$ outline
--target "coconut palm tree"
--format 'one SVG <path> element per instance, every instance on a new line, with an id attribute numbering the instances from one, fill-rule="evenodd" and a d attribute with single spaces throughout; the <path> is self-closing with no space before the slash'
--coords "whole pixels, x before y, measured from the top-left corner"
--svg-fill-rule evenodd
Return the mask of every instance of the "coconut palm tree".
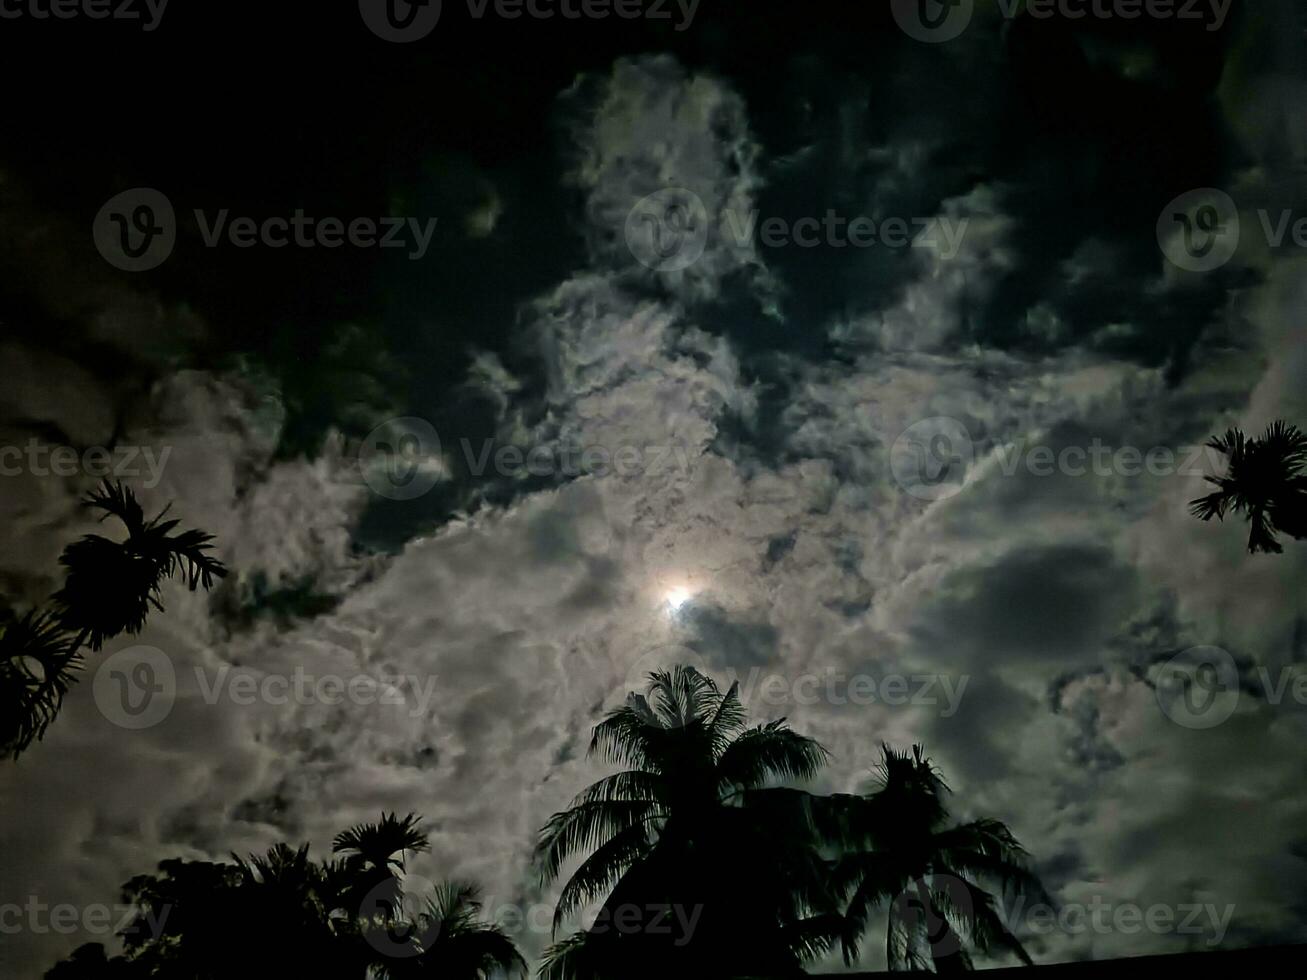
<path id="1" fill-rule="evenodd" d="M 63 627 L 78 633 L 77 647 L 85 644 L 98 651 L 106 640 L 125 633 L 138 634 L 143 627 L 151 607 L 162 611 L 161 582 L 179 572 L 190 591 L 202 585 L 207 590 L 227 572 L 223 564 L 209 553 L 213 535 L 194 529 L 173 533 L 179 520 L 163 520 L 168 508 L 148 521 L 131 488 L 107 481 L 85 498 L 84 506 L 104 512 L 100 520 L 115 516 L 128 532 L 126 540 L 119 542 L 89 533 L 65 548 L 60 560 L 67 570 L 64 587 L 54 595 Z"/>
<path id="2" fill-rule="evenodd" d="M 800 962 L 831 945 L 836 934 L 827 911 L 812 829 L 776 782 L 810 779 L 828 758 L 822 746 L 778 721 L 748 729 L 735 684 L 724 695 L 710 678 L 687 666 L 652 673 L 647 695 L 632 693 L 593 730 L 589 755 L 626 768 L 590 786 L 547 822 L 539 837 L 536 859 L 543 884 L 554 880 L 571 857 L 585 858 L 561 890 L 554 917 L 555 932 L 566 918 L 598 900 L 604 903 L 590 928 L 550 949 L 542 975 L 548 978 L 662 975 L 677 968 L 702 975 L 731 975 L 723 970 L 774 974 L 801 973 Z"/>
<path id="3" fill-rule="evenodd" d="M 1026 853 L 1003 822 L 986 819 L 951 825 L 943 796 L 950 790 L 919 744 L 908 754 L 884 746 L 876 790 L 866 797 L 845 799 L 849 851 L 837 861 L 833 878 L 849 895 L 843 946 L 846 963 L 855 960 L 872 911 L 886 907 L 886 955 L 889 968 L 956 972 L 971 969 L 970 948 L 986 954 L 1007 951 L 1029 966 L 1031 958 L 1003 921 L 996 899 L 1022 894 L 1046 897 L 1041 883 L 1025 866 Z"/>
<path id="4" fill-rule="evenodd" d="M 1225 476 L 1210 476 L 1205 479 L 1217 487 L 1217 491 L 1190 502 L 1191 514 L 1208 522 L 1214 517 L 1223 521 L 1228 511 L 1244 515 L 1250 524 L 1248 552 L 1280 553 L 1283 549 L 1276 536 L 1282 532 L 1296 539 L 1307 538 L 1307 476 L 1302 471 L 1307 462 L 1307 436 L 1295 426 L 1278 420 L 1260 437 L 1248 437 L 1237 428 L 1232 428 L 1223 436 L 1214 438 L 1206 445 L 1228 458 L 1228 467 Z"/>
<path id="5" fill-rule="evenodd" d="M 81 662 L 71 637 L 52 613 L 32 611 L 0 627 L 0 751 L 15 759 L 34 741 L 41 738 L 61 707 L 64 696 L 75 681 Z"/>

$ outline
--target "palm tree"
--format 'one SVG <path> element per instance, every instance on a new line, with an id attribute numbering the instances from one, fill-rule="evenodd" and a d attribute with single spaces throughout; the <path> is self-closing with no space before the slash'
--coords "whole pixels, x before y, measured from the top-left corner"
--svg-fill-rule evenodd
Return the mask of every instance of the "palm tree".
<path id="1" fill-rule="evenodd" d="M 888 968 L 956 972 L 972 968 L 968 946 L 985 954 L 1007 950 L 1028 966 L 1032 960 L 1002 920 L 995 894 L 977 883 L 995 885 L 1001 898 L 1021 893 L 1044 897 L 1043 885 L 1025 868 L 1026 852 L 1003 823 L 988 818 L 951 826 L 944 798 L 949 789 L 919 744 L 908 755 L 884 746 L 876 790 L 870 796 L 846 799 L 850 851 L 837 861 L 834 878 L 850 895 L 846 912 L 847 931 L 843 943 L 846 963 L 855 960 L 872 910 L 887 906 L 886 953 Z"/>
<path id="2" fill-rule="evenodd" d="M 439 977 L 445 980 L 480 980 L 494 976 L 525 976 L 528 971 L 524 960 L 509 937 L 496 925 L 482 921 L 478 888 L 468 882 L 450 882 L 436 887 L 416 923 L 418 936 L 425 937 L 422 954 L 414 960 L 398 960 L 385 971 L 396 980 L 413 977 Z"/>
<path id="3" fill-rule="evenodd" d="M 143 628 L 151 605 L 162 612 L 160 597 L 162 581 L 180 571 L 192 592 L 201 585 L 207 590 L 227 572 L 221 561 L 208 554 L 213 536 L 195 529 L 172 534 L 178 520 L 163 521 L 165 511 L 147 522 L 132 490 L 107 480 L 82 503 L 118 518 L 128 530 L 128 540 L 116 543 L 98 535 L 87 535 L 65 548 L 60 560 L 67 570 L 64 586 L 53 596 L 53 612 L 32 612 L 7 624 L 0 636 L 0 706 L 5 710 L 0 725 L 0 751 L 15 759 L 48 730 L 82 663 L 79 651 L 85 644 L 98 651 L 105 641 L 126 632 L 136 634 Z"/>
<path id="4" fill-rule="evenodd" d="M 1245 515 L 1250 525 L 1248 552 L 1279 553 L 1283 551 L 1276 534 L 1283 533 L 1300 540 L 1307 537 L 1307 476 L 1301 472 L 1307 461 L 1307 436 L 1295 426 L 1278 420 L 1260 437 L 1249 438 L 1237 428 L 1232 428 L 1223 436 L 1213 438 L 1207 445 L 1228 458 L 1226 476 L 1210 476 L 1205 478 L 1219 490 L 1190 502 L 1191 514 L 1208 522 L 1214 517 L 1223 521 L 1227 511 Z"/>
<path id="5" fill-rule="evenodd" d="M 348 907 L 357 915 L 366 903 L 373 910 L 380 910 L 385 917 L 392 918 L 398 914 L 403 895 L 399 876 L 405 869 L 406 852 L 425 852 L 430 849 L 428 839 L 417 814 L 410 813 L 403 818 L 383 812 L 380 822 L 358 824 L 338 834 L 333 841 L 333 853 L 344 854 L 343 869 Z"/>
<path id="6" fill-rule="evenodd" d="M 42 737 L 58 712 L 81 664 L 72 640 L 52 613 L 31 611 L 21 618 L 9 620 L 0 630 L 0 691 L 0 751 L 15 759 L 34 741 Z"/>
<path id="7" fill-rule="evenodd" d="M 588 755 L 627 768 L 592 785 L 548 821 L 538 840 L 536 859 L 543 884 L 554 880 L 570 857 L 588 854 L 560 891 L 553 928 L 591 902 L 605 900 L 592 927 L 551 948 L 541 975 L 547 978 L 662 975 L 678 968 L 702 975 L 730 976 L 730 972 L 801 973 L 800 962 L 832 945 L 836 932 L 825 912 L 824 893 L 811 827 L 792 805 L 792 793 L 772 786 L 777 781 L 810 779 L 828 758 L 822 746 L 778 721 L 748 729 L 736 684 L 723 695 L 711 679 L 687 666 L 652 673 L 647 695 L 632 693 L 594 729 Z"/>
<path id="8" fill-rule="evenodd" d="M 192 592 L 201 585 L 207 590 L 227 572 L 221 561 L 208 554 L 213 535 L 194 529 L 173 533 L 179 520 L 163 520 L 168 508 L 148 522 L 132 490 L 107 480 L 87 497 L 83 505 L 104 512 L 101 518 L 116 517 L 127 530 L 127 539 L 119 543 L 92 533 L 65 548 L 60 560 L 67 570 L 64 587 L 54 595 L 63 627 L 78 632 L 77 647 L 87 642 L 92 650 L 99 650 L 105 641 L 126 632 L 135 635 L 143 628 L 151 606 L 162 611 L 161 582 L 179 572 Z"/>

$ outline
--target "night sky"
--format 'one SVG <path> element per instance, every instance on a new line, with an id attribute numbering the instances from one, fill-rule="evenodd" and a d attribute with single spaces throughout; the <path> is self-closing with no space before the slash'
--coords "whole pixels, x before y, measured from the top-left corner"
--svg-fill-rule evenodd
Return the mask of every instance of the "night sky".
<path id="1" fill-rule="evenodd" d="M 882 743 L 924 742 L 954 788 L 957 811 L 1009 823 L 1059 900 L 1233 908 L 1221 946 L 1307 941 L 1307 714 L 1291 693 L 1273 704 L 1256 677 L 1307 668 L 1307 544 L 1249 556 L 1242 522 L 1200 524 L 1186 512 L 1212 459 L 1184 460 L 1214 432 L 1307 420 L 1307 252 L 1293 241 L 1293 221 L 1307 217 L 1307 15 L 1291 0 L 1199 4 L 1196 18 L 1044 17 L 981 0 L 960 36 L 936 43 L 908 36 L 888 3 L 667 2 L 666 17 L 508 19 L 449 0 L 429 36 L 394 44 L 371 32 L 357 4 L 173 4 L 141 20 L 35 19 L 26 0 L 0 23 L 0 446 L 148 447 L 162 466 L 124 475 L 146 504 L 213 533 L 231 574 L 209 595 L 174 584 L 144 632 L 95 654 L 44 741 L 0 769 L 0 902 L 115 903 L 121 882 L 168 857 L 218 860 L 290 839 L 326 850 L 335 831 L 386 809 L 425 815 L 433 844 L 411 871 L 480 881 L 489 907 L 552 905 L 529 866 L 537 828 L 605 769 L 585 758 L 590 728 L 658 663 L 687 662 L 743 684 L 754 720 L 783 716 L 833 754 L 815 790 L 862 789 Z M 77 502 L 98 480 L 84 465 L 63 476 L 26 458 L 0 478 L 0 591 L 12 605 L 35 604 L 59 586 L 59 550 L 95 523 Z M 164 652 L 178 679 L 168 716 L 141 730 L 117 725 L 96 694 L 96 660 L 142 644 Z M 175 246 L 156 268 L 126 272 L 98 250 L 93 228 L 107 201 L 139 187 L 162 193 L 175 211 Z M 1212 728 L 1178 724 L 1159 693 L 1159 672 L 1178 654 L 1212 646 L 1225 651 L 1246 683 L 1228 719 Z M 227 218 L 402 219 L 399 247 L 205 243 L 220 212 Z M 205 697 L 215 679 L 295 675 L 400 679 L 403 705 Z M 1039 962 L 1209 948 L 1214 932 L 1116 930 L 1031 934 L 1027 946 Z M 829 214 L 957 232 L 954 247 L 734 234 L 749 217 L 812 229 Z M 1230 200 L 1243 230 L 1234 253 L 1204 272 L 1182 267 L 1170 215 Z M 795 679 L 893 676 L 964 682 L 957 704 L 936 703 L 796 694 Z M 686 261 L 651 261 L 642 208 L 671 196 L 703 211 L 709 233 Z M 1038 469 L 1014 452 L 1096 446 L 1171 451 L 1176 465 Z M 33 977 L 93 935 L 0 934 L 0 974 Z M 924 484 L 905 477 L 903 453 L 940 435 L 962 455 Z M 416 487 L 396 484 L 378 448 L 410 432 L 421 444 Z M 513 934 L 531 962 L 550 941 L 547 928 Z M 787 678 L 789 695 L 768 700 L 756 680 Z M 884 948 L 871 941 L 861 967 L 884 969 Z M 560 465 L 566 450 L 592 450 L 589 464 Z"/>

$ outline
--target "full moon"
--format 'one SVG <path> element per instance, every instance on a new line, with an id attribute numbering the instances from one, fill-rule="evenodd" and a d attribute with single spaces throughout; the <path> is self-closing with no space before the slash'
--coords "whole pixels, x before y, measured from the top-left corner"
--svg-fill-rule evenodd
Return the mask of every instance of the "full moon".
<path id="1" fill-rule="evenodd" d="M 676 613 L 691 597 L 692 593 L 687 589 L 678 587 L 668 591 L 665 597 L 669 610 Z"/>

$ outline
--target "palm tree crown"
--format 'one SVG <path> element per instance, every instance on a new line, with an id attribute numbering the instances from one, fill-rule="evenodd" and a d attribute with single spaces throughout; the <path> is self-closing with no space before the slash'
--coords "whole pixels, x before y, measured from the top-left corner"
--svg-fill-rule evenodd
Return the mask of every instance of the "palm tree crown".
<path id="1" fill-rule="evenodd" d="M 1194 516 L 1208 522 L 1214 517 L 1223 521 L 1227 511 L 1245 515 L 1250 525 L 1248 552 L 1279 553 L 1283 551 L 1276 534 L 1283 533 L 1297 539 L 1307 538 L 1307 476 L 1301 472 L 1307 461 L 1307 436 L 1295 426 L 1277 420 L 1261 437 L 1248 437 L 1236 427 L 1209 441 L 1208 446 L 1228 457 L 1227 475 L 1206 477 L 1218 490 L 1190 502 L 1190 509 Z"/>
<path id="2" fill-rule="evenodd" d="M 96 534 L 86 535 L 65 548 L 60 561 L 68 569 L 64 586 L 54 597 L 64 626 L 79 633 L 94 651 L 100 649 L 105 641 L 125 632 L 135 634 L 141 631 L 151 607 L 161 610 L 161 582 L 180 571 L 189 589 L 211 588 L 215 578 L 225 577 L 226 569 L 220 561 L 208 553 L 213 535 L 194 529 L 173 533 L 180 521 L 163 519 L 168 509 L 148 521 L 131 488 L 107 481 L 86 497 L 85 506 L 103 511 L 102 520 L 113 515 L 127 530 L 127 540 L 118 543 Z"/>
<path id="3" fill-rule="evenodd" d="M 908 755 L 884 745 L 874 793 L 853 801 L 848 811 L 851 849 L 837 862 L 835 876 L 841 887 L 850 891 L 844 947 L 846 962 L 855 959 L 872 910 L 884 905 L 887 909 L 886 952 L 888 968 L 952 972 L 972 968 L 967 946 L 985 953 L 1008 950 L 1029 966 L 1029 955 L 1004 923 L 995 894 L 982 888 L 978 881 L 996 886 L 1000 898 L 1019 893 L 1044 896 L 1042 885 L 1025 867 L 1026 853 L 1003 822 L 985 819 L 950 826 L 944 796 L 949 789 L 919 744 Z"/>
<path id="4" fill-rule="evenodd" d="M 807 839 L 800 833 L 778 834 L 773 822 L 786 808 L 767 796 L 777 781 L 810 779 L 828 758 L 820 744 L 791 730 L 782 720 L 748 729 L 736 684 L 723 695 L 711 679 L 688 666 L 652 673 L 647 696 L 635 693 L 594 728 L 589 755 L 627 768 L 592 785 L 548 821 L 538 841 L 537 860 L 544 883 L 553 880 L 570 856 L 588 854 L 562 889 L 555 912 L 555 926 L 590 903 L 608 897 L 604 909 L 671 901 L 702 910 L 697 934 L 683 945 L 700 968 L 709 969 L 719 955 L 766 960 L 771 971 L 823 947 L 810 928 L 817 886 Z M 547 958 L 545 976 L 579 976 L 592 969 L 581 964 L 597 958 L 594 926 L 589 933 L 563 942 Z M 603 946 L 630 946 L 634 940 L 608 932 Z M 732 870 L 724 875 L 719 864 L 726 861 Z"/>

